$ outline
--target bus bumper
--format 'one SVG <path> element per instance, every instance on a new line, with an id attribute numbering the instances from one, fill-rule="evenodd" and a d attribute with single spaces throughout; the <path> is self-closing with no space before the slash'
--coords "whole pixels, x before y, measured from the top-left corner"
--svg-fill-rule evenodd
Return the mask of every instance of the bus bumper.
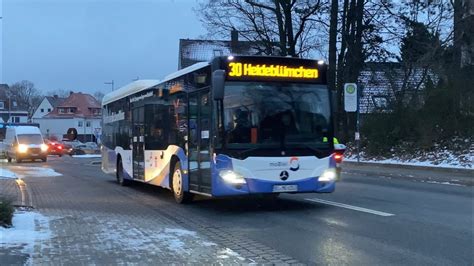
<path id="1" fill-rule="evenodd" d="M 318 178 L 313 177 L 296 181 L 288 181 L 278 182 L 254 179 L 246 179 L 246 184 L 240 184 L 238 185 L 230 184 L 218 179 L 218 181 L 214 183 L 212 193 L 213 196 L 228 196 L 252 194 L 273 193 L 332 193 L 335 189 L 335 181 L 327 182 L 319 182 Z"/>

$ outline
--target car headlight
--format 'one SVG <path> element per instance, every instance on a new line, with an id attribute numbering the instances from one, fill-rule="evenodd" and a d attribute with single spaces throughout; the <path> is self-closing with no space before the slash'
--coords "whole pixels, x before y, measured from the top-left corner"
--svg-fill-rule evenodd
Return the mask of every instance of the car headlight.
<path id="1" fill-rule="evenodd" d="M 318 181 L 323 182 L 329 182 L 336 181 L 337 177 L 337 174 L 335 169 L 331 168 L 324 171 L 320 176 L 318 180 Z"/>
<path id="2" fill-rule="evenodd" d="M 42 152 L 46 152 L 48 150 L 48 146 L 45 144 L 41 144 L 41 150 Z"/>
<path id="3" fill-rule="evenodd" d="M 24 144 L 19 144 L 17 149 L 19 153 L 26 153 L 28 150 L 28 146 Z"/>
<path id="4" fill-rule="evenodd" d="M 226 182 L 232 184 L 237 184 L 235 185 L 241 184 L 245 184 L 246 182 L 243 176 L 231 170 L 223 170 L 219 172 L 219 176 Z"/>

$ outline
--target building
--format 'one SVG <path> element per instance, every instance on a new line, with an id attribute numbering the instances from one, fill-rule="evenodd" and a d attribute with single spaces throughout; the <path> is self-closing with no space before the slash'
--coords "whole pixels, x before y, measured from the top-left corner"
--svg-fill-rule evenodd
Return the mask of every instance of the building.
<path id="1" fill-rule="evenodd" d="M 58 95 L 53 95 L 55 96 L 47 96 L 43 98 L 43 99 L 34 112 L 32 116 L 33 123 L 34 121 L 35 123 L 35 119 L 42 118 L 48 114 L 61 103 L 67 98 L 58 97 Z"/>
<path id="2" fill-rule="evenodd" d="M 41 131 L 45 137 L 61 139 L 67 138 L 67 131 L 73 128 L 77 131 L 77 139 L 84 142 L 97 140 L 101 133 L 101 105 L 92 95 L 79 92 L 80 93 L 75 93 L 71 92 L 69 96 L 54 107 L 52 111 L 42 117 L 34 119 L 34 122 L 39 123 Z"/>
<path id="3" fill-rule="evenodd" d="M 360 113 L 365 114 L 377 112 L 384 112 L 390 110 L 390 104 L 402 98 L 402 102 L 406 104 L 409 103 L 421 107 L 423 104 L 423 92 L 425 88 L 425 82 L 430 78 L 432 82 L 436 82 L 438 78 L 433 72 L 420 68 L 414 68 L 409 71 L 404 68 L 403 64 L 395 62 L 366 62 L 363 69 L 360 74 L 358 80 L 358 84 L 362 92 L 359 105 L 360 109 Z"/>
<path id="4" fill-rule="evenodd" d="M 24 109 L 18 105 L 18 100 L 13 97 L 9 87 L 7 84 L 0 84 L 0 123 L 28 123 L 28 111 Z"/>
<path id="5" fill-rule="evenodd" d="M 238 31 L 231 31 L 231 41 L 219 40 L 202 40 L 180 39 L 179 46 L 179 50 L 178 69 L 184 68 L 199 62 L 208 61 L 217 56 L 228 55 L 232 54 L 235 55 L 257 55 L 261 54 L 256 43 L 247 41 L 238 41 Z"/>

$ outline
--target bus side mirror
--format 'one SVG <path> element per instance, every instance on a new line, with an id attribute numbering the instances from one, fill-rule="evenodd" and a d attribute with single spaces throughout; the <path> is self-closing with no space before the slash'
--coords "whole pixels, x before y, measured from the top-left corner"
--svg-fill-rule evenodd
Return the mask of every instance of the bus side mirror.
<path id="1" fill-rule="evenodd" d="M 225 71 L 223 70 L 217 70 L 213 72 L 212 77 L 212 85 L 213 99 L 216 100 L 222 100 L 224 96 L 224 87 L 225 75 Z"/>

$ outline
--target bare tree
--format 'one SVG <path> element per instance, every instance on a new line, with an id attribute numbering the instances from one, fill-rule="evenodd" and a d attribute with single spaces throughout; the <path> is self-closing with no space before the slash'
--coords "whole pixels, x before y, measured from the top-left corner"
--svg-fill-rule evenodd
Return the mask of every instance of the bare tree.
<path id="1" fill-rule="evenodd" d="M 93 95 L 96 100 L 100 102 L 102 102 L 102 100 L 105 94 L 104 93 L 100 91 L 96 91 Z"/>
<path id="2" fill-rule="evenodd" d="M 30 117 L 34 111 L 34 108 L 39 105 L 42 99 L 42 96 L 31 81 L 23 80 L 24 81 L 17 82 L 11 85 L 10 88 L 11 97 L 17 101 L 18 106 L 27 110 Z"/>
<path id="3" fill-rule="evenodd" d="M 284 56 L 288 55 L 293 56 L 302 56 L 320 47 L 318 39 L 321 38 L 321 29 L 324 29 L 325 20 L 322 15 L 328 7 L 326 1 L 316 0 L 247 0 L 243 1 L 237 0 L 210 0 L 201 4 L 197 11 L 200 16 L 202 21 L 211 36 L 227 37 L 231 30 L 236 29 L 244 39 L 253 43 L 253 48 L 260 53 L 269 55 L 276 54 Z"/>

